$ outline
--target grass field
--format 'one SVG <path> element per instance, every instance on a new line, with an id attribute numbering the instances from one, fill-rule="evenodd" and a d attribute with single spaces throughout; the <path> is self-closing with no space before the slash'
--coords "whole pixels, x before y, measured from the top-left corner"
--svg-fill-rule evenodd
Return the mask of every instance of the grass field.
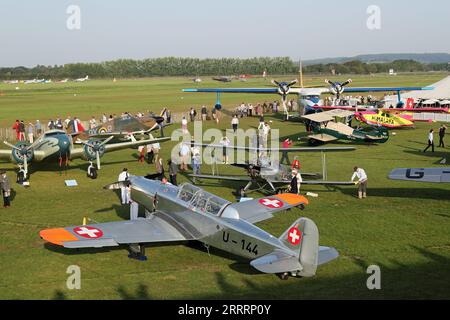
<path id="1" fill-rule="evenodd" d="M 225 253 L 212 249 L 209 255 L 201 245 L 150 246 L 147 250 L 149 261 L 139 262 L 128 259 L 126 249 L 70 251 L 47 245 L 39 238 L 39 231 L 46 228 L 81 224 L 84 215 L 98 222 L 128 219 L 128 209 L 120 205 L 117 194 L 101 189 L 105 185 L 115 181 L 122 168 L 127 166 L 132 174 L 140 175 L 155 172 L 154 166 L 137 164 L 137 151 L 127 150 L 105 155 L 99 178 L 92 182 L 85 177 L 86 163 L 80 160 L 72 162 L 68 171 L 59 173 L 57 164 L 32 166 L 31 188 L 25 189 L 16 184 L 12 209 L 0 209 L 0 299 L 249 299 L 253 298 L 270 299 L 450 299 L 450 185 L 391 181 L 386 178 L 391 169 L 398 167 L 434 167 L 442 157 L 449 156 L 449 148 L 437 148 L 437 153 L 420 153 L 425 145 L 427 131 L 432 127 L 437 129 L 439 124 L 419 123 L 415 129 L 395 130 L 396 134 L 384 145 L 357 145 L 357 152 L 327 155 L 329 179 L 349 180 L 354 164 L 365 168 L 369 177 L 369 198 L 362 200 L 355 198 L 355 188 L 304 187 L 303 192 L 310 191 L 318 193 L 319 197 L 310 199 L 310 204 L 303 213 L 295 208 L 258 225 L 277 237 L 301 215 L 311 218 L 318 224 L 322 245 L 335 246 L 341 255 L 338 259 L 319 268 L 316 278 L 282 281 L 271 275 L 259 274 L 245 261 L 236 260 Z M 176 112 L 206 103 L 214 103 L 214 95 L 183 94 L 180 89 L 194 86 L 188 79 L 170 79 L 95 81 L 80 84 L 22 85 L 15 91 L 15 85 L 0 84 L 0 125 L 9 125 L 17 118 L 31 120 L 70 115 L 87 118 L 94 114 L 158 110 L 165 105 Z M 354 85 L 428 85 L 446 76 L 442 74 L 354 77 Z M 302 124 L 281 122 L 273 118 L 272 128 L 279 129 L 282 137 L 288 136 L 296 140 L 306 135 Z M 232 201 L 237 184 L 209 182 L 204 188 Z M 366 286 L 368 265 L 378 265 L 381 269 L 381 290 L 369 291 Z M 81 290 L 68 290 L 66 270 L 71 264 L 81 267 Z M 255 102 L 278 98 L 249 95 L 230 95 L 223 97 L 224 106 L 232 106 L 242 101 Z M 301 154 L 302 169 L 311 172 L 320 172 L 320 158 L 318 154 Z M 261 86 L 263 81 L 255 79 L 246 84 L 236 82 L 225 86 Z M 0 162 L 0 168 L 6 168 L 11 179 L 15 177 L 14 165 Z M 259 120 L 254 118 L 241 120 L 241 127 L 255 126 Z M 76 179 L 80 185 L 73 189 L 64 187 L 65 179 Z M 163 143 L 163 155 L 166 160 L 174 142 Z M 220 166 L 220 173 L 241 174 L 239 170 Z M 307 85 L 320 85 L 324 79 L 306 78 Z M 206 80 L 201 86 L 224 86 Z M 230 127 L 228 118 L 219 125 L 223 129 Z M 188 181 L 187 177 L 179 176 L 180 182 Z M 211 170 L 203 165 L 203 174 Z M 297 146 L 307 145 L 301 139 Z M 209 121 L 207 127 L 217 127 Z M 165 131 L 170 133 L 177 125 Z"/>

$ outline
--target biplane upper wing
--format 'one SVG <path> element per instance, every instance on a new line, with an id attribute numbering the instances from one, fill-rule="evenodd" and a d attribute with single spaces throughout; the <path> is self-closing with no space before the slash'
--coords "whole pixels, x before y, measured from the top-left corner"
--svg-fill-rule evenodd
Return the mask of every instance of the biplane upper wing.
<path id="1" fill-rule="evenodd" d="M 235 210 L 239 214 L 239 218 L 251 223 L 255 223 L 272 218 L 274 213 L 300 206 L 306 205 L 310 202 L 303 196 L 295 194 L 279 194 L 273 196 L 231 204 L 226 210 Z"/>
<path id="2" fill-rule="evenodd" d="M 275 88 L 202 88 L 197 88 L 195 89 L 185 89 L 181 90 L 184 92 L 193 93 L 258 93 L 263 94 L 261 93 L 270 94 L 277 94 L 279 89 Z"/>
<path id="3" fill-rule="evenodd" d="M 389 175 L 389 179 L 394 180 L 414 181 L 423 182 L 446 183 L 450 183 L 450 167 L 446 168 L 410 168 L 394 169 Z"/>
<path id="4" fill-rule="evenodd" d="M 42 230 L 39 237 L 50 243 L 68 248 L 89 248 L 112 247 L 124 244 L 131 244 L 184 241 L 189 240 L 196 240 L 196 237 L 182 226 L 172 219 L 166 219 L 162 218 L 163 212 L 159 215 L 155 214 L 150 218 L 146 219 L 142 218 L 135 220 L 113 222 L 89 225 Z"/>

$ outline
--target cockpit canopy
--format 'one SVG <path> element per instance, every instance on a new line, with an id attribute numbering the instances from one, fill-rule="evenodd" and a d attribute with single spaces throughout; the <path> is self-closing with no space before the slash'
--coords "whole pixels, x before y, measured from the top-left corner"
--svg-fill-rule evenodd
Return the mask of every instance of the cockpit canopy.
<path id="1" fill-rule="evenodd" d="M 226 206 L 232 202 L 227 201 L 193 185 L 187 183 L 180 186 L 177 198 L 184 202 L 188 204 L 190 208 L 202 213 L 207 213 L 215 215 L 219 215 Z"/>

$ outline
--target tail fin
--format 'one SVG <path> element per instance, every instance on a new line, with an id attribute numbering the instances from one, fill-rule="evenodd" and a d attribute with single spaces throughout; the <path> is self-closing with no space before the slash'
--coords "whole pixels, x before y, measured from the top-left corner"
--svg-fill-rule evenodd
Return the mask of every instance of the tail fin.
<path id="1" fill-rule="evenodd" d="M 268 254 L 255 260 L 251 261 L 251 265 L 261 272 L 275 274 L 289 274 L 293 276 L 308 277 L 312 277 L 316 274 L 317 266 L 328 262 L 338 257 L 338 253 L 334 248 L 324 247 L 319 247 L 319 232 L 315 223 L 311 220 L 307 218 L 300 218 L 288 229 L 283 234 L 279 239 L 286 249 L 279 248 Z"/>
<path id="2" fill-rule="evenodd" d="M 311 277 L 315 275 L 319 260 L 319 232 L 315 223 L 311 220 L 307 218 L 300 218 L 279 238 L 286 247 L 299 253 L 298 259 L 303 269 L 299 273 L 300 276 L 307 277 Z"/>

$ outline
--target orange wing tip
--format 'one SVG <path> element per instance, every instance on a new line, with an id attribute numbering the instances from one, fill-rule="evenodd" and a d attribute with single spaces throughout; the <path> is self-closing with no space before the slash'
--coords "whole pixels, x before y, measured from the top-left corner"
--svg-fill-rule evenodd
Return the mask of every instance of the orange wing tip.
<path id="1" fill-rule="evenodd" d="M 306 205 L 310 204 L 309 203 L 308 199 L 303 196 L 295 194 L 291 194 L 287 193 L 285 194 L 280 194 L 275 196 L 281 200 L 282 200 L 290 205 L 298 205 L 302 203 Z"/>
<path id="2" fill-rule="evenodd" d="M 49 229 L 40 231 L 39 236 L 43 239 L 48 242 L 53 244 L 62 246 L 64 242 L 72 241 L 76 241 L 79 239 L 78 238 L 67 230 L 63 228 L 59 228 L 57 229 Z"/>

